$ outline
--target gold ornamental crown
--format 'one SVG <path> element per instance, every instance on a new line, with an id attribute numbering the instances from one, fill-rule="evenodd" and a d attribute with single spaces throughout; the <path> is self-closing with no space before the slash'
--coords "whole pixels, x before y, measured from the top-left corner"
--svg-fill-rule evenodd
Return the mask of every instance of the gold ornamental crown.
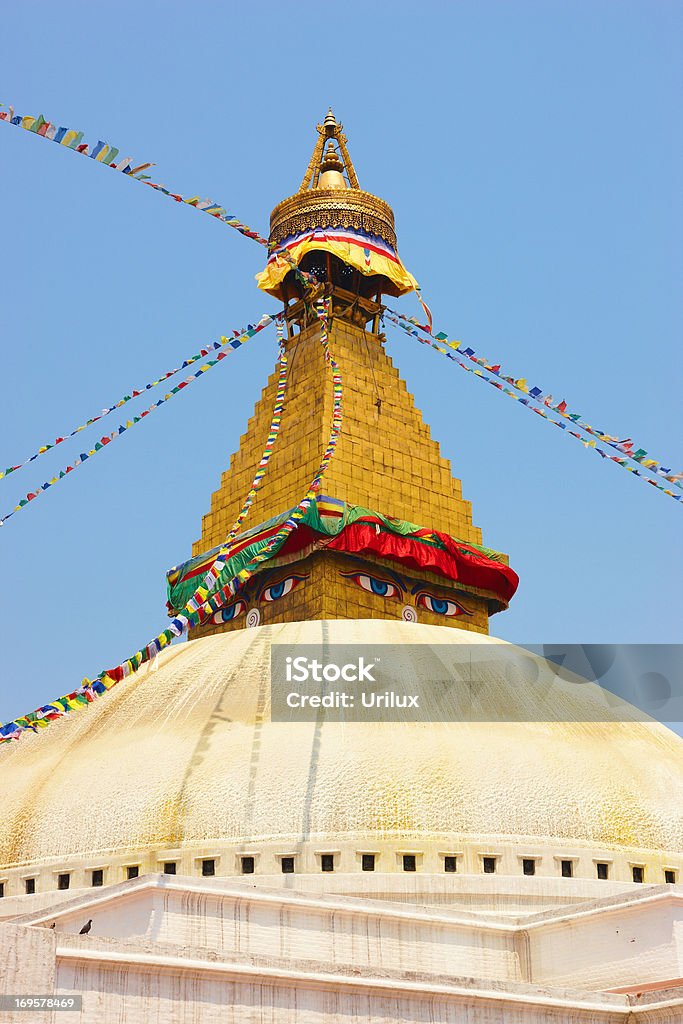
<path id="1" fill-rule="evenodd" d="M 397 246 L 393 211 L 385 201 L 360 188 L 355 170 L 349 155 L 342 124 L 338 124 L 330 108 L 324 122 L 317 126 L 318 138 L 302 182 L 296 194 L 279 202 L 271 212 L 269 243 L 274 246 L 297 234 L 314 228 L 353 228 L 380 238 L 396 252 Z"/>

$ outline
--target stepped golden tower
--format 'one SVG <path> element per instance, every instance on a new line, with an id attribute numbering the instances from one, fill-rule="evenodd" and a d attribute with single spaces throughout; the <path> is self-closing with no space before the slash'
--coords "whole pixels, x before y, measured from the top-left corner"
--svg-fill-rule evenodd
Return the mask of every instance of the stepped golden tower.
<path id="1" fill-rule="evenodd" d="M 343 131 L 330 111 L 319 129 L 317 142 L 298 193 L 278 203 L 271 215 L 271 257 L 258 285 L 284 303 L 288 382 L 278 441 L 249 517 L 265 529 L 299 502 L 315 473 L 327 441 L 332 414 L 331 375 L 320 340 L 320 324 L 311 298 L 301 284 L 301 273 L 313 275 L 318 284 L 314 294 L 329 299 L 330 346 L 343 378 L 343 427 L 335 454 L 326 472 L 315 523 L 303 523 L 292 540 L 247 585 L 238 598 L 199 630 L 201 634 L 253 624 L 314 619 L 402 618 L 487 633 L 489 615 L 507 606 L 517 581 L 504 555 L 482 546 L 481 530 L 473 524 L 471 507 L 393 363 L 385 351 L 381 322 L 383 294 L 400 295 L 415 288 L 415 282 L 398 259 L 393 211 L 385 201 L 360 189 Z M 198 580 L 211 551 L 222 544 L 248 491 L 267 436 L 278 385 L 278 374 L 272 373 L 204 519 L 201 538 L 193 545 L 193 559 L 170 573 L 170 607 L 181 605 L 173 584 Z M 253 525 L 237 543 L 254 541 Z M 343 527 L 330 534 L 330 525 Z"/>

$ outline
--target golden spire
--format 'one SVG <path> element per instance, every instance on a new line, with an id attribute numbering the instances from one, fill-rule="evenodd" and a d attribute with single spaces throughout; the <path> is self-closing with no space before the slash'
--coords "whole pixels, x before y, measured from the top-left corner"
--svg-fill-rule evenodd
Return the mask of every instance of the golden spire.
<path id="1" fill-rule="evenodd" d="M 360 188 L 356 172 L 348 151 L 346 136 L 330 108 L 322 124 L 317 124 L 317 140 L 304 177 L 297 192 L 276 205 L 271 214 L 269 242 L 271 251 L 284 243 L 291 249 L 295 242 L 294 258 L 298 263 L 309 250 L 329 251 L 367 277 L 382 277 L 381 288 L 376 287 L 377 281 L 367 285 L 371 291 L 399 295 L 415 288 L 415 281 L 398 260 L 397 243 L 392 209 L 384 200 Z M 266 270 L 256 277 L 260 288 L 285 301 L 292 291 L 285 279 L 292 273 L 290 264 L 272 256 Z M 352 252 L 347 239 L 342 241 L 343 251 L 334 250 L 335 241 L 325 237 L 326 228 L 358 235 Z M 373 253 L 367 247 L 367 241 L 372 241 Z"/>
<path id="2" fill-rule="evenodd" d="M 333 189 L 347 189 L 348 185 L 343 175 L 344 165 L 338 155 L 332 140 L 328 141 L 328 147 L 320 166 L 320 172 L 316 188 L 320 190 Z"/>
<path id="3" fill-rule="evenodd" d="M 343 133 L 343 124 L 338 124 L 330 107 L 323 123 L 317 125 L 318 138 L 306 172 L 298 192 L 304 192 L 310 189 L 360 189 L 355 169 L 348 153 L 346 137 Z M 326 140 L 328 144 L 327 152 L 323 153 Z M 327 171 L 335 173 L 325 178 Z M 348 185 L 342 174 L 346 172 Z"/>

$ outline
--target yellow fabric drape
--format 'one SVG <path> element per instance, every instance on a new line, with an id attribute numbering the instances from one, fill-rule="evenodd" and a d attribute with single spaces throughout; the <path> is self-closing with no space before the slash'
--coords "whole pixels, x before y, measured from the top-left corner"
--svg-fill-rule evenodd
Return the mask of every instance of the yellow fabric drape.
<path id="1" fill-rule="evenodd" d="M 287 251 L 298 266 L 306 253 L 313 251 L 329 252 L 367 276 L 376 275 L 385 275 L 396 287 L 400 295 L 417 289 L 417 282 L 396 256 L 382 253 L 378 246 L 360 236 L 356 238 L 349 232 L 335 232 L 315 231 L 306 233 L 287 245 Z M 291 269 L 291 265 L 282 255 L 274 255 L 269 261 L 264 271 L 255 276 L 259 288 L 270 293 L 277 291 L 278 287 Z"/>

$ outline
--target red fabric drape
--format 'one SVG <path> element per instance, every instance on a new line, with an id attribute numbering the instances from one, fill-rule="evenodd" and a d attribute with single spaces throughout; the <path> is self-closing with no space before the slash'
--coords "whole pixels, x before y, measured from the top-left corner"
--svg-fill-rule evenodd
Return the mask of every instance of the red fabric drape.
<path id="1" fill-rule="evenodd" d="M 443 550 L 420 541 L 414 536 L 404 536 L 383 531 L 377 532 L 374 525 L 355 523 L 348 526 L 336 537 L 331 538 L 327 546 L 332 549 L 349 553 L 370 554 L 394 559 L 409 567 L 427 569 L 439 574 L 450 580 L 495 594 L 507 605 L 517 589 L 519 578 L 510 567 L 492 560 L 480 553 L 473 551 L 463 554 L 454 540 L 445 534 L 435 534 L 448 550 Z"/>

